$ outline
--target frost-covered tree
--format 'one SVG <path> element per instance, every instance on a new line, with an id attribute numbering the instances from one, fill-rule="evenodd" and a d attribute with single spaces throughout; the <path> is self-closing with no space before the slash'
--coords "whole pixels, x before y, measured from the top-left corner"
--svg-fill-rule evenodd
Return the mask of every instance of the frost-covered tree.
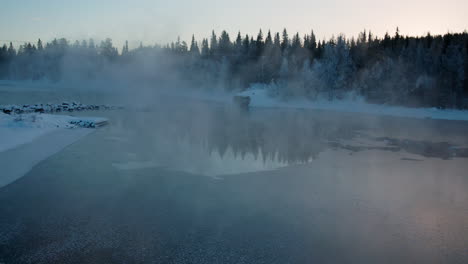
<path id="1" fill-rule="evenodd" d="M 200 54 L 200 49 L 199 49 L 197 41 L 196 42 L 195 37 L 193 34 L 192 37 L 190 48 L 190 53 L 195 56 L 201 55 Z"/>
<path id="2" fill-rule="evenodd" d="M 282 52 L 287 52 L 287 50 L 289 47 L 289 37 L 286 29 L 284 29 L 282 33 L 282 35 L 281 48 Z"/>
<path id="3" fill-rule="evenodd" d="M 112 41 L 110 38 L 106 38 L 105 40 L 101 42 L 99 50 L 100 54 L 106 59 L 110 61 L 112 61 L 116 59 L 118 55 L 118 53 L 117 49 L 113 46 Z"/>
<path id="4" fill-rule="evenodd" d="M 265 37 L 261 31 L 255 36 L 241 35 L 239 31 L 233 43 L 227 31 L 222 31 L 218 39 L 214 31 L 198 45 L 193 35 L 189 46 L 182 38 L 163 46 L 145 46 L 141 42 L 139 47 L 130 50 L 126 42 L 120 55 L 109 38 L 96 45 L 93 40 L 69 41 L 65 39 L 55 39 L 47 42 L 23 43 L 16 47 L 11 43 L 0 46 L 0 79 L 45 79 L 53 81 L 70 78 L 88 79 L 109 78 L 109 72 L 119 72 L 118 77 L 133 76 L 154 80 L 160 77 L 159 72 L 173 72 L 175 76 L 184 76 L 184 81 L 191 82 L 193 87 L 215 86 L 221 82 L 223 87 L 236 87 L 245 88 L 257 82 L 271 85 L 285 97 L 295 96 L 340 98 L 350 92 L 358 94 L 373 102 L 407 105 L 468 108 L 468 33 L 448 33 L 443 35 L 405 36 L 398 28 L 393 35 L 387 34 L 381 38 L 365 30 L 357 36 L 347 39 L 343 36 L 329 39 L 317 39 L 313 31 L 301 37 L 297 32 L 290 38 L 285 28 L 282 32 L 268 32 Z M 142 66 L 149 62 L 166 71 L 149 71 Z"/>
<path id="5" fill-rule="evenodd" d="M 204 58 L 208 57 L 210 55 L 210 51 L 208 41 L 208 39 L 203 39 L 202 41 L 201 54 Z"/>
<path id="6" fill-rule="evenodd" d="M 121 51 L 122 56 L 127 56 L 129 51 L 128 42 L 129 41 L 125 41 L 125 43 L 122 49 L 122 53 Z"/>
<path id="7" fill-rule="evenodd" d="M 222 31 L 218 44 L 218 51 L 220 56 L 230 56 L 232 51 L 232 44 L 230 40 L 229 34 L 226 31 Z"/>
<path id="8" fill-rule="evenodd" d="M 213 29 L 210 41 L 210 55 L 213 56 L 217 55 L 218 51 L 218 42 L 217 37 L 214 31 Z"/>

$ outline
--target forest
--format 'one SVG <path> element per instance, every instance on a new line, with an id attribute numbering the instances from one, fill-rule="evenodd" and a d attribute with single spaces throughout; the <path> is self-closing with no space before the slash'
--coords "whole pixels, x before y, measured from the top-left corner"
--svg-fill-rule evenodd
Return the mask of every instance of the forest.
<path id="1" fill-rule="evenodd" d="M 25 43 L 16 48 L 11 42 L 0 47 L 0 80 L 48 80 L 54 82 L 65 80 L 103 80 L 111 78 L 124 78 L 128 80 L 142 80 L 155 86 L 162 85 L 158 80 L 169 75 L 191 89 L 220 89 L 229 91 L 245 89 L 254 84 L 266 84 L 272 95 L 285 99 L 297 97 L 305 97 L 311 100 L 322 98 L 333 100 L 341 99 L 351 95 L 364 97 L 366 101 L 373 103 L 419 107 L 455 108 L 468 109 L 468 32 L 449 33 L 442 35 L 402 36 L 397 28 L 395 33 L 379 37 L 365 30 L 356 37 L 348 38 L 342 34 L 327 40 L 318 40 L 313 32 L 302 36 L 298 33 L 290 35 L 286 29 L 277 33 L 259 31 L 256 36 L 243 35 L 239 32 L 233 39 L 225 30 L 219 36 L 213 31 L 210 37 L 197 41 L 194 35 L 189 42 L 179 40 L 165 45 L 145 46 L 141 44 L 137 48 L 129 49 L 128 42 L 119 50 L 109 38 L 97 43 L 91 39 L 72 43 L 66 39 L 55 39 L 49 42 Z"/>

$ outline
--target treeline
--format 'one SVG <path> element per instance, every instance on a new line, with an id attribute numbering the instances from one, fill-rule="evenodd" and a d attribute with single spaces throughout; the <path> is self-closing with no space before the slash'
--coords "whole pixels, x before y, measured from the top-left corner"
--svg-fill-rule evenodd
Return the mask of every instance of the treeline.
<path id="1" fill-rule="evenodd" d="M 353 94 L 362 96 L 370 102 L 417 106 L 468 108 L 468 33 L 449 33 L 435 36 L 428 34 L 422 37 L 401 36 L 398 29 L 391 37 L 388 33 L 382 39 L 365 30 L 355 38 L 347 38 L 343 35 L 326 40 L 318 40 L 313 32 L 302 37 L 297 33 L 291 36 L 284 29 L 282 33 L 260 32 L 255 36 L 237 34 L 233 40 L 225 30 L 218 37 L 213 31 L 211 37 L 197 42 L 194 36 L 189 43 L 180 40 L 163 46 L 141 46 L 130 50 L 127 44 L 118 52 L 109 38 L 96 45 L 93 40 L 71 43 L 64 39 L 55 40 L 44 45 L 40 40 L 36 44 L 26 43 L 17 50 L 11 43 L 0 48 L 0 79 L 33 80 L 46 79 L 56 81 L 70 76 L 81 79 L 96 79 L 111 69 L 120 69 L 119 77 L 129 75 L 150 79 L 156 75 L 171 72 L 194 87 L 214 87 L 225 89 L 245 88 L 255 83 L 269 84 L 272 94 L 285 98 L 299 96 L 314 99 L 318 97 L 337 99 Z M 152 73 L 147 65 L 157 65 Z"/>

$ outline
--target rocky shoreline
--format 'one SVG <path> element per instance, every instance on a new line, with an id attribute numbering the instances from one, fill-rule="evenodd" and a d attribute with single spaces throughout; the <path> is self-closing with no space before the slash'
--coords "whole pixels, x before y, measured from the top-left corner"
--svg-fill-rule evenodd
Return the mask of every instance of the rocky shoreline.
<path id="1" fill-rule="evenodd" d="M 45 113 L 68 112 L 80 111 L 101 110 L 110 110 L 123 109 L 123 106 L 95 105 L 91 105 L 83 104 L 75 102 L 64 102 L 60 104 L 35 104 L 13 105 L 0 105 L 0 112 L 7 114 L 12 114 L 35 113 Z"/>

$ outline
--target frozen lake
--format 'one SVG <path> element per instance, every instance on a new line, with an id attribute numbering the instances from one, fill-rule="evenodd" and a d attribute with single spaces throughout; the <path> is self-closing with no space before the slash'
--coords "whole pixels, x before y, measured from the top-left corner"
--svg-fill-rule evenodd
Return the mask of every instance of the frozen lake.
<path id="1" fill-rule="evenodd" d="M 168 100 L 144 111 L 110 111 L 73 114 L 109 117 L 110 124 L 81 139 L 33 168 L 27 175 L 0 190 L 0 263 L 359 263 L 468 263 L 468 258 L 468 145 L 468 122 L 419 120 L 305 110 L 257 109 L 243 114 L 223 105 L 186 102 L 181 106 Z"/>

